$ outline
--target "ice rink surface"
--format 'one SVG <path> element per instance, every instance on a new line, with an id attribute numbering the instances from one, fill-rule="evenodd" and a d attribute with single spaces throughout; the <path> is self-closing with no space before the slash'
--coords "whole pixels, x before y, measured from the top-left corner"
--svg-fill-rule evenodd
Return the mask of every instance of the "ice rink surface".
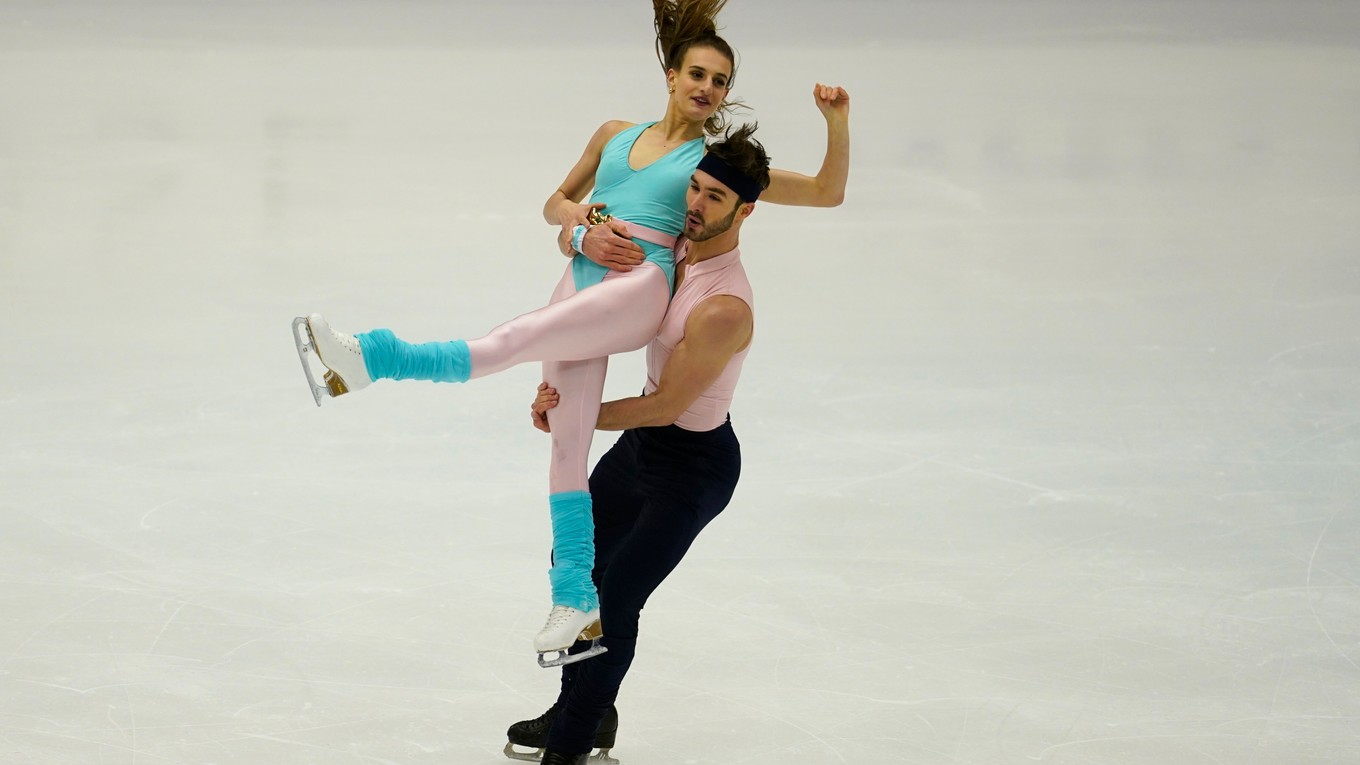
<path id="1" fill-rule="evenodd" d="M 1360 761 L 1360 7 L 1351 2 L 888 2 L 733 1 L 722 21 L 742 60 L 735 85 L 777 166 L 815 173 L 825 134 L 810 93 L 815 81 L 843 84 L 852 94 L 853 164 L 846 204 L 827 211 L 760 206 L 743 231 L 743 253 L 758 296 L 758 332 L 732 414 L 746 454 L 739 493 L 645 610 L 638 658 L 623 689 L 618 757 L 626 764 L 1311 765 Z M 538 212 L 600 121 L 659 119 L 666 99 L 646 2 L 50 2 L 0 1 L 0 749 L 4 765 L 499 764 L 507 724 L 540 713 L 555 697 L 555 675 L 535 666 L 530 641 L 547 612 L 546 439 L 527 424 L 536 367 L 459 387 L 393 382 L 314 407 L 287 332 L 293 316 L 321 310 L 342 330 L 388 326 L 415 340 L 474 335 L 544 302 L 564 265 Z M 607 396 L 633 395 L 643 383 L 640 356 L 615 359 Z"/>

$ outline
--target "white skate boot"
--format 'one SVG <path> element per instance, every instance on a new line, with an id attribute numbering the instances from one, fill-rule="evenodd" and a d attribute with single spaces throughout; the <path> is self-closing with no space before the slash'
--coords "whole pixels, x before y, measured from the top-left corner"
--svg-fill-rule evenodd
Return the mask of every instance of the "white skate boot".
<path id="1" fill-rule="evenodd" d="M 545 668 L 578 662 L 605 653 L 608 649 L 599 644 L 602 633 L 598 608 L 587 613 L 568 606 L 554 605 L 544 627 L 535 638 L 534 644 L 540 666 Z M 577 640 L 591 640 L 591 646 L 584 652 L 569 655 L 567 651 Z M 557 657 L 546 658 L 546 654 L 557 652 Z"/>
<path id="2" fill-rule="evenodd" d="M 372 382 L 367 371 L 359 342 L 355 337 L 332 330 L 321 315 L 313 314 L 307 318 L 299 317 L 293 320 L 294 340 L 316 404 L 320 406 L 323 395 L 333 397 L 364 388 Z M 307 358 L 309 353 L 314 354 L 319 362 L 326 370 L 323 376 L 324 385 L 318 384 Z"/>

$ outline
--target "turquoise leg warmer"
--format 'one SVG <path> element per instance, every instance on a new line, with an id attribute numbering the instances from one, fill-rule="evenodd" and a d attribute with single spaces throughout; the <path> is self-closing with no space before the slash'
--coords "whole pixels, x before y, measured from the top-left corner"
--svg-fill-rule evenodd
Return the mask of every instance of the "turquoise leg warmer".
<path id="1" fill-rule="evenodd" d="M 553 565 L 549 573 L 552 588 L 553 604 L 573 607 L 581 611 L 591 611 L 599 607 L 598 595 L 591 578 L 594 561 L 594 533 L 591 496 L 587 491 L 572 491 L 553 494 L 549 496 L 553 536 Z"/>
<path id="2" fill-rule="evenodd" d="M 471 371 L 470 353 L 466 341 L 433 342 L 414 345 L 398 339 L 389 329 L 377 329 L 372 332 L 357 335 L 370 379 L 410 379 L 440 382 L 467 382 Z"/>

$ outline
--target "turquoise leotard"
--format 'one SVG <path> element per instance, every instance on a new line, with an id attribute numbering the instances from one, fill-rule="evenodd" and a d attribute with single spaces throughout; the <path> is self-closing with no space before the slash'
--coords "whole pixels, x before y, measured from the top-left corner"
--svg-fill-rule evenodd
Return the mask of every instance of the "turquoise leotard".
<path id="1" fill-rule="evenodd" d="M 706 148 L 703 137 L 690 140 L 640 170 L 634 170 L 629 163 L 629 154 L 639 135 L 654 123 L 645 123 L 623 130 L 612 138 L 603 149 L 590 201 L 607 203 L 602 212 L 635 224 L 678 236 L 684 228 L 685 198 L 691 177 Z M 609 270 L 578 254 L 572 259 L 573 277 L 578 291 L 602 281 Z M 643 248 L 645 259 L 661 267 L 673 288 L 675 264 L 672 250 L 655 243 L 634 239 Z"/>

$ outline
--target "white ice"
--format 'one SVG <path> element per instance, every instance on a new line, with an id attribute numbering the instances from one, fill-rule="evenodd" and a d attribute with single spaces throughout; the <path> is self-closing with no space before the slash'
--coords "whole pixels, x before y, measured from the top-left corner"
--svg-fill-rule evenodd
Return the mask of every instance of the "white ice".
<path id="1" fill-rule="evenodd" d="M 812 83 L 841 83 L 852 93 L 854 158 L 847 203 L 829 211 L 760 206 L 742 236 L 758 299 L 758 334 L 732 414 L 747 460 L 738 496 L 645 609 L 639 656 L 623 690 L 618 755 L 626 764 L 699 763 L 1307 765 L 1360 762 L 1360 5 L 1353 2 L 733 0 L 723 22 L 742 59 L 736 85 L 778 166 L 815 173 L 824 144 Z M 556 678 L 536 666 L 530 640 L 547 613 L 546 439 L 527 424 L 536 367 L 461 387 L 389 382 L 315 408 L 287 333 L 293 316 L 321 310 L 342 330 L 388 326 L 415 340 L 474 334 L 545 301 L 564 264 L 538 211 L 600 121 L 657 119 L 665 97 L 644 0 L 581 2 L 3 0 L 0 14 L 0 762 L 9 765 L 501 763 L 505 726 L 547 708 Z M 608 396 L 632 395 L 643 383 L 638 355 L 615 360 Z"/>

